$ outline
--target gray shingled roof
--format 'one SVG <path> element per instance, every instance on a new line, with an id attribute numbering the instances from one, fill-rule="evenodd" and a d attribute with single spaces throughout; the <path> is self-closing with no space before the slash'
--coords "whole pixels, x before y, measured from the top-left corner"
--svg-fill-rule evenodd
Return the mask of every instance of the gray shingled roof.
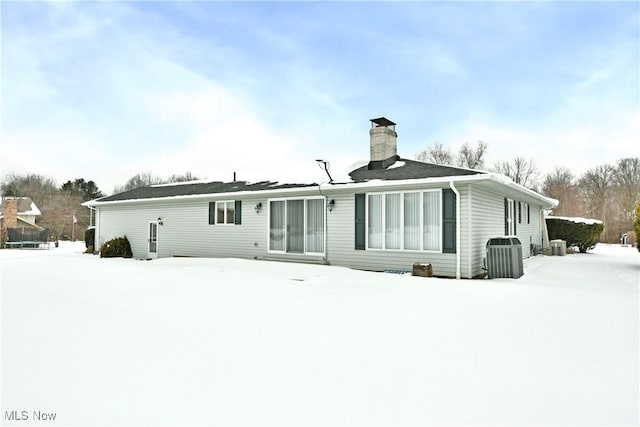
<path id="1" fill-rule="evenodd" d="M 17 212 L 20 213 L 28 212 L 32 210 L 31 206 L 33 202 L 31 198 L 27 197 L 19 197 L 21 198 L 17 198 Z"/>
<path id="2" fill-rule="evenodd" d="M 317 186 L 317 184 L 280 184 L 276 182 L 265 181 L 254 183 L 249 183 L 245 181 L 237 181 L 233 182 L 226 182 L 188 183 L 183 184 L 154 186 L 143 187 L 105 197 L 97 200 L 103 202 L 144 199 L 206 194 L 229 193 L 247 191 L 256 191 Z"/>
<path id="3" fill-rule="evenodd" d="M 354 182 L 363 182 L 371 180 L 401 180 L 440 177 L 474 175 L 485 173 L 480 171 L 441 165 L 400 158 L 394 164 L 385 169 L 377 169 L 369 170 L 368 165 L 363 166 L 350 172 L 349 175 Z M 404 162 L 403 166 L 398 162 Z"/>
<path id="4" fill-rule="evenodd" d="M 178 196 L 260 191 L 293 188 L 300 188 L 317 186 L 317 183 L 303 184 L 282 184 L 270 181 L 265 181 L 254 183 L 249 183 L 245 181 L 225 182 L 216 181 L 204 183 L 186 183 L 182 184 L 153 186 L 143 187 L 101 198 L 97 202 L 105 202 L 159 198 Z M 484 172 L 405 159 L 400 159 L 393 165 L 386 169 L 369 170 L 367 165 L 353 171 L 349 174 L 353 182 L 363 182 L 371 180 L 402 180 L 426 178 L 471 175 L 480 174 Z"/>

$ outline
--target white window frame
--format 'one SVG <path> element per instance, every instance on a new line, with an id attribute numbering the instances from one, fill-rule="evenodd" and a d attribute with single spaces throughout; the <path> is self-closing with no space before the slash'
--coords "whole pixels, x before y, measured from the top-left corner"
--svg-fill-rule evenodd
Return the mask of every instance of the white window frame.
<path id="1" fill-rule="evenodd" d="M 312 196 L 310 197 L 298 197 L 276 198 L 267 199 L 267 209 L 268 213 L 267 218 L 267 252 L 277 254 L 305 255 L 312 256 L 323 256 L 326 254 L 327 238 L 327 213 L 326 198 L 321 196 Z M 303 230 L 303 252 L 287 252 L 286 244 L 287 238 L 287 228 L 286 224 L 287 212 L 287 201 L 299 200 L 303 201 Z M 307 252 L 307 200 L 323 200 L 323 252 Z M 283 237 L 285 241 L 284 250 L 273 250 L 270 245 L 271 208 L 271 202 L 277 202 L 279 201 L 285 202 L 284 206 L 285 228 Z"/>
<path id="2" fill-rule="evenodd" d="M 215 201 L 215 211 L 214 215 L 215 219 L 215 225 L 235 225 L 235 200 L 222 200 L 220 201 Z M 218 205 L 220 204 L 224 205 L 224 217 L 223 222 L 218 222 Z M 234 214 L 232 218 L 230 223 L 229 221 L 228 214 L 228 209 L 227 207 L 229 204 L 233 206 L 233 210 Z"/>
<path id="3" fill-rule="evenodd" d="M 418 189 L 414 190 L 377 192 L 365 193 L 365 250 L 376 251 L 403 252 L 442 253 L 443 249 L 442 238 L 443 240 L 443 229 L 442 206 L 443 200 L 442 189 Z M 424 193 L 433 192 L 439 193 L 440 211 L 438 240 L 440 243 L 440 250 L 424 249 Z M 405 245 L 404 220 L 404 195 L 407 193 L 419 193 L 420 197 L 419 203 L 420 211 L 420 226 L 419 231 L 420 249 L 404 249 Z M 384 226 L 386 222 L 386 194 L 399 194 L 401 202 L 400 205 L 400 218 L 401 222 L 400 231 L 400 249 L 387 248 L 384 230 Z M 381 208 L 383 231 L 383 248 L 371 248 L 369 245 L 369 195 L 382 195 L 382 204 Z"/>
<path id="4" fill-rule="evenodd" d="M 516 203 L 513 199 L 507 198 L 507 227 L 508 231 L 507 236 L 515 236 L 515 232 L 517 229 L 516 223 L 517 219 L 517 212 Z"/>

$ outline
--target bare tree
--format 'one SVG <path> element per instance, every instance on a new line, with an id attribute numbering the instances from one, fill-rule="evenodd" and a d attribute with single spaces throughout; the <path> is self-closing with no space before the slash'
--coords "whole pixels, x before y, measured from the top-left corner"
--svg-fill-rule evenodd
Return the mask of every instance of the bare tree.
<path id="1" fill-rule="evenodd" d="M 41 207 L 52 197 L 59 191 L 54 180 L 48 177 L 42 175 L 29 173 L 25 175 L 13 174 L 8 174 L 3 176 L 0 188 L 3 196 L 22 197 L 28 197 L 32 199 L 36 206 Z"/>
<path id="2" fill-rule="evenodd" d="M 616 241 L 618 232 L 619 216 L 617 209 L 612 209 L 612 201 L 616 192 L 614 185 L 613 178 L 615 170 L 611 165 L 601 165 L 588 170 L 583 174 L 578 183 L 584 202 L 584 211 L 583 216 L 599 219 L 605 222 L 604 241 Z"/>
<path id="3" fill-rule="evenodd" d="M 511 161 L 496 162 L 491 169 L 492 172 L 496 172 L 507 176 L 518 184 L 531 189 L 536 189 L 537 185 L 536 178 L 538 173 L 532 159 L 527 160 L 523 157 L 518 156 Z"/>
<path id="4" fill-rule="evenodd" d="M 614 179 L 617 185 L 620 197 L 620 206 L 625 218 L 629 223 L 628 227 L 629 231 L 634 218 L 634 209 L 640 198 L 640 158 L 625 158 L 619 160 L 616 166 L 614 175 Z"/>
<path id="5" fill-rule="evenodd" d="M 172 175 L 167 179 L 152 175 L 150 172 L 143 173 L 139 173 L 132 177 L 122 186 L 115 186 L 113 192 L 114 194 L 152 185 L 183 182 L 198 180 L 201 178 L 194 176 L 189 170 L 183 174 L 176 174 Z"/>
<path id="6" fill-rule="evenodd" d="M 450 165 L 454 164 L 454 159 L 450 149 L 445 147 L 441 143 L 437 143 L 432 146 L 420 152 L 416 155 L 416 159 L 418 160 L 436 164 L 445 165 Z"/>
<path id="7" fill-rule="evenodd" d="M 167 180 L 168 183 L 172 183 L 183 182 L 193 181 L 202 179 L 198 177 L 193 175 L 192 172 L 188 171 L 183 174 L 182 175 L 178 174 L 171 175 Z"/>
<path id="8" fill-rule="evenodd" d="M 488 144 L 479 140 L 475 148 L 472 148 L 468 142 L 465 142 L 459 151 L 457 165 L 461 167 L 464 167 L 472 169 L 479 169 L 484 167 L 484 159 L 483 157 L 487 150 Z"/>
<path id="9" fill-rule="evenodd" d="M 80 205 L 83 201 L 81 195 L 68 192 L 60 192 L 50 199 L 41 207 L 42 217 L 40 221 L 40 225 L 49 229 L 51 237 L 56 240 L 62 239 L 66 240 L 71 238 L 73 234 L 74 224 L 74 219 L 76 219 L 75 230 L 75 238 L 81 237 L 88 224 L 88 210 Z"/>
<path id="10" fill-rule="evenodd" d="M 455 156 L 451 150 L 439 143 L 437 143 L 420 152 L 416 155 L 416 159 L 419 160 L 441 165 L 454 165 L 467 168 L 476 169 L 484 167 L 484 156 L 487 150 L 488 144 L 482 141 L 478 141 L 477 145 L 473 147 L 466 141 Z"/>
<path id="11" fill-rule="evenodd" d="M 138 188 L 144 187 L 157 184 L 161 184 L 166 182 L 161 178 L 153 175 L 149 172 L 144 173 L 139 173 L 130 178 L 123 186 L 116 186 L 113 191 L 114 194 L 132 190 Z"/>
<path id="12" fill-rule="evenodd" d="M 553 210 L 554 215 L 563 216 L 579 216 L 584 208 L 581 197 L 572 172 L 565 167 L 557 167 L 551 172 L 546 174 L 543 181 L 541 190 L 545 195 L 559 200 L 559 205 Z"/>
<path id="13" fill-rule="evenodd" d="M 612 192 L 613 177 L 615 170 L 611 165 L 601 165 L 594 168 L 587 170 L 579 180 L 579 186 L 584 198 L 587 202 L 586 211 L 589 215 L 604 221 L 606 216 L 606 211 L 605 209 L 611 198 Z"/>

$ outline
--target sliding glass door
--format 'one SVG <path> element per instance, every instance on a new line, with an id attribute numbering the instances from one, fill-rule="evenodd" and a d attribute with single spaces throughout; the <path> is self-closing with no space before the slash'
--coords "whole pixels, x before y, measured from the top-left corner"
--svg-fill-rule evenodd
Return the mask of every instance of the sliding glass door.
<path id="1" fill-rule="evenodd" d="M 286 240 L 287 246 L 286 251 L 290 253 L 304 253 L 304 200 L 286 200 Z"/>
<path id="2" fill-rule="evenodd" d="M 269 204 L 269 251 L 304 254 L 323 254 L 325 238 L 325 198 L 309 198 L 305 199 L 271 200 Z"/>

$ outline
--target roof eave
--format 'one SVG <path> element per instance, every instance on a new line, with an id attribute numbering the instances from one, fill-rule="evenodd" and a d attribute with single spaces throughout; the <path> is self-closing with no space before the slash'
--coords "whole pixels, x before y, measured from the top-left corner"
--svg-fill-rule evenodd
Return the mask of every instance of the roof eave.
<path id="1" fill-rule="evenodd" d="M 535 191 L 516 183 L 510 178 L 504 175 L 495 173 L 489 173 L 490 179 L 495 182 L 502 184 L 515 189 L 520 192 L 525 193 L 530 197 L 540 202 L 543 208 L 548 209 L 554 208 L 559 205 L 559 200 L 547 197 Z"/>
<path id="2" fill-rule="evenodd" d="M 141 198 L 109 201 L 102 202 L 98 199 L 93 200 L 82 203 L 81 205 L 87 207 L 96 207 L 123 204 L 133 204 L 153 202 L 164 201 L 189 200 L 195 200 L 217 198 L 221 197 L 225 198 L 250 195 L 255 194 L 285 194 L 298 192 L 318 187 L 318 184 L 298 187 L 287 188 L 246 191 L 225 192 L 213 193 L 206 193 L 183 195 L 160 197 Z"/>
<path id="3" fill-rule="evenodd" d="M 537 201 L 546 209 L 555 207 L 559 204 L 558 200 L 546 197 L 536 192 L 516 183 L 504 175 L 493 173 L 480 173 L 482 174 L 471 175 L 449 176 L 399 180 L 375 180 L 359 182 L 333 183 L 326 183 L 301 187 L 277 189 L 197 194 L 176 196 L 119 200 L 102 202 L 98 199 L 81 203 L 86 207 L 96 207 L 126 204 L 138 204 L 163 201 L 198 200 L 216 198 L 223 198 L 252 195 L 287 194 L 297 193 L 317 187 L 322 194 L 334 191 L 339 191 L 346 188 L 355 189 L 380 188 L 395 187 L 402 185 L 417 187 L 422 185 L 445 184 L 454 183 L 459 184 L 470 183 L 491 182 L 508 187 Z"/>

